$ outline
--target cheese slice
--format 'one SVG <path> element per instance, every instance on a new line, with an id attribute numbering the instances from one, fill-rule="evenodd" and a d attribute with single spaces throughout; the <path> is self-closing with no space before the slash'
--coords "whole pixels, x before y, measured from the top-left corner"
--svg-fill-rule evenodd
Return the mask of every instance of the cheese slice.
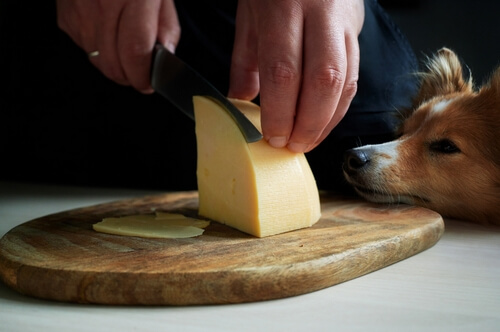
<path id="1" fill-rule="evenodd" d="M 156 212 L 156 215 L 151 214 L 133 215 L 118 217 L 105 218 L 100 222 L 93 225 L 93 229 L 99 232 L 117 235 L 150 238 L 182 238 L 195 237 L 200 235 L 204 232 L 204 228 L 210 225 L 208 221 L 186 217 L 180 214 L 160 212 Z"/>
<path id="2" fill-rule="evenodd" d="M 197 174 L 199 197 L 199 214 L 249 234 L 259 237 L 264 237 L 311 226 L 318 221 L 321 215 L 318 189 L 313 174 L 303 153 L 294 153 L 285 148 L 279 149 L 272 147 L 264 140 L 253 143 L 247 143 L 235 122 L 224 108 L 209 98 L 198 96 L 193 97 L 195 113 L 198 155 Z M 250 102 L 232 99 L 235 106 L 243 112 L 260 131 L 260 107 Z"/>

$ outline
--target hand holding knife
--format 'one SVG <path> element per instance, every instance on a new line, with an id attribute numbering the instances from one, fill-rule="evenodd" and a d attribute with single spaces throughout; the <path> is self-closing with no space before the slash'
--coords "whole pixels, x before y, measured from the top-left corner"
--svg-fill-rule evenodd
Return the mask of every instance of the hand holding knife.
<path id="1" fill-rule="evenodd" d="M 223 95 L 204 78 L 161 45 L 157 44 L 155 48 L 152 69 L 152 73 L 151 84 L 154 90 L 168 100 L 192 119 L 194 120 L 194 111 L 192 97 L 196 95 L 209 97 L 223 106 L 232 117 L 239 127 L 247 142 L 249 143 L 258 141 L 262 139 L 262 135 L 256 127 Z"/>

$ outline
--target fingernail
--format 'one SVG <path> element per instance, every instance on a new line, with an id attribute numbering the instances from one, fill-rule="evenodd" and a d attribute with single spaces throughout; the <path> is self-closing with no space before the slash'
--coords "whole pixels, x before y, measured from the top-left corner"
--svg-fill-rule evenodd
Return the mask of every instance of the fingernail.
<path id="1" fill-rule="evenodd" d="M 292 142 L 287 146 L 290 151 L 299 153 L 301 152 L 305 152 L 309 146 L 308 144 Z"/>
<path id="2" fill-rule="evenodd" d="M 272 146 L 276 148 L 282 148 L 286 146 L 287 142 L 287 138 L 284 136 L 279 136 L 277 137 L 272 137 L 268 139 L 268 143 Z"/>
<path id="3" fill-rule="evenodd" d="M 171 52 L 172 54 L 176 54 L 175 53 L 176 46 L 173 43 L 169 42 L 167 42 L 165 46 L 165 48 Z"/>

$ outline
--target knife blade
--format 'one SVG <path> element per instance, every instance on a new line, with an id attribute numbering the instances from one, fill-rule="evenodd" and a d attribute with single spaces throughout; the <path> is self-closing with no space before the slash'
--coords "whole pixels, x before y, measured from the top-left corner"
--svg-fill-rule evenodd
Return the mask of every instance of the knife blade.
<path id="1" fill-rule="evenodd" d="M 248 143 L 259 141 L 263 137 L 260 132 L 241 111 L 236 108 L 231 102 L 201 75 L 161 45 L 157 44 L 155 48 L 153 62 L 151 83 L 154 90 L 168 100 L 192 119 L 194 120 L 194 108 L 192 98 L 195 95 L 205 96 L 210 98 L 216 102 L 226 110 L 236 123 Z"/>

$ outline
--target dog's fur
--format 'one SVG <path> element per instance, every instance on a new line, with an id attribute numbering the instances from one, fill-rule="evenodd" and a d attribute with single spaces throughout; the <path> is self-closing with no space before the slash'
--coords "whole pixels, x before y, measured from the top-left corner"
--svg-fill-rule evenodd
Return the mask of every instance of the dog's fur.
<path id="1" fill-rule="evenodd" d="M 346 154 L 344 165 L 344 176 L 360 195 L 371 201 L 383 203 L 392 203 L 399 202 L 428 207 L 448 217 L 472 220 L 479 222 L 500 224 L 500 66 L 492 75 L 489 82 L 478 90 L 474 89 L 471 77 L 464 77 L 464 71 L 458 58 L 453 51 L 443 48 L 433 58 L 428 60 L 426 72 L 419 74 L 421 78 L 420 89 L 415 99 L 413 110 L 409 112 L 403 121 L 396 140 L 378 145 L 369 145 L 349 150 Z"/>

